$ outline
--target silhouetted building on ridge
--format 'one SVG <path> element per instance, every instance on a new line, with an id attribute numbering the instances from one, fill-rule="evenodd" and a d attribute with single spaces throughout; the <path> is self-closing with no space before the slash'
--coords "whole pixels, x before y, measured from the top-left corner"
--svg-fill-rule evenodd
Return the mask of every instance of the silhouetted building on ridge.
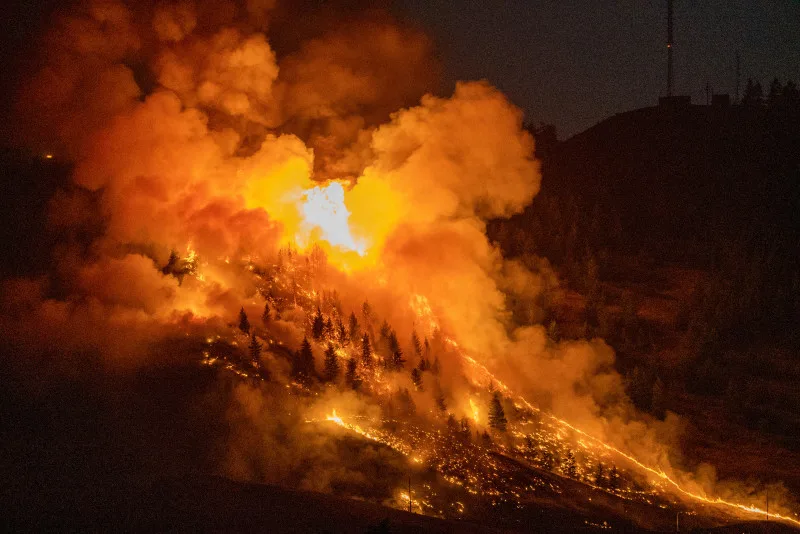
<path id="1" fill-rule="evenodd" d="M 691 96 L 687 95 L 679 95 L 677 96 L 665 96 L 659 98 L 659 107 L 673 109 L 683 109 L 691 107 Z"/>
<path id="2" fill-rule="evenodd" d="M 721 107 L 725 108 L 731 106 L 731 100 L 729 94 L 713 94 L 711 99 L 711 103 L 712 107 Z"/>

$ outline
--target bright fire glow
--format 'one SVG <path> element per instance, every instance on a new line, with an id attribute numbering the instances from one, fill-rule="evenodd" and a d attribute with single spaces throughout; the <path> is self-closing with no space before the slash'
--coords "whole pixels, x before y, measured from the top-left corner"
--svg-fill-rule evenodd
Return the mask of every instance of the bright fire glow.
<path id="1" fill-rule="evenodd" d="M 341 417 L 337 416 L 335 408 L 331 415 L 327 416 L 326 420 L 334 422 L 341 426 L 344 426 L 344 423 Z"/>
<path id="2" fill-rule="evenodd" d="M 472 414 L 472 417 L 475 422 L 475 423 L 479 423 L 479 412 L 478 407 L 472 398 L 470 398 L 469 401 L 470 406 Z"/>
<path id="3" fill-rule="evenodd" d="M 427 298 L 423 295 L 417 294 L 413 294 L 410 299 L 409 303 L 417 318 L 420 322 L 425 332 L 432 332 L 438 328 L 439 328 L 439 324 L 434 314 Z"/>
<path id="4" fill-rule="evenodd" d="M 306 233 L 320 232 L 320 237 L 332 245 L 355 251 L 363 255 L 366 248 L 363 243 L 357 243 L 351 234 L 349 222 L 350 212 L 344 204 L 345 196 L 343 186 L 338 182 L 332 182 L 324 187 L 320 186 L 307 190 L 304 195 L 304 199 L 301 209 L 303 220 L 301 230 Z M 303 241 L 302 236 L 298 236 L 299 241 Z"/>

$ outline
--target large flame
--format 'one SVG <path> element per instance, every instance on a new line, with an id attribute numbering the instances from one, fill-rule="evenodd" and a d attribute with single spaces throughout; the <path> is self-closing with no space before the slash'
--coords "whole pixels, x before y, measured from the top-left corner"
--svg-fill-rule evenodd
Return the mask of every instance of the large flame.
<path id="1" fill-rule="evenodd" d="M 329 414 L 326 418 L 327 421 L 331 421 L 341 426 L 344 426 L 344 423 L 342 419 L 337 414 L 335 408 L 330 416 Z"/>
<path id="2" fill-rule="evenodd" d="M 469 403 L 472 415 L 472 417 L 476 424 L 480 422 L 480 416 L 478 407 L 472 398 L 469 398 Z"/>
<path id="3" fill-rule="evenodd" d="M 303 244 L 307 237 L 316 231 L 320 232 L 320 237 L 333 246 L 356 252 L 360 255 L 365 254 L 366 247 L 364 243 L 357 243 L 351 232 L 349 224 L 350 212 L 345 205 L 345 193 L 342 185 L 335 181 L 324 187 L 318 186 L 306 191 L 301 208 L 303 219 L 301 226 L 301 232 L 297 237 L 299 243 Z"/>

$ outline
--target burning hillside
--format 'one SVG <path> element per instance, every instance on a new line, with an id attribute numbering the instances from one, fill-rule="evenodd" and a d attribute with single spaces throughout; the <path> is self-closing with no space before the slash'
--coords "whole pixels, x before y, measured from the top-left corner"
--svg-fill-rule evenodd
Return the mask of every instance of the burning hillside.
<path id="1" fill-rule="evenodd" d="M 387 502 L 429 515 L 459 518 L 468 506 L 454 496 L 460 492 L 498 506 L 520 507 L 586 491 L 640 505 L 718 517 L 759 517 L 763 494 L 681 471 L 676 445 L 680 422 L 674 414 L 661 421 L 637 413 L 626 397 L 611 348 L 601 340 L 556 340 L 534 319 L 545 316 L 547 298 L 558 291 L 558 281 L 545 260 L 524 263 L 505 259 L 484 233 L 487 221 L 518 214 L 538 192 L 540 177 L 531 136 L 521 128 L 523 114 L 487 82 L 460 82 L 449 97 L 434 96 L 437 69 L 427 37 L 382 13 L 370 12 L 317 26 L 278 49 L 270 43 L 298 16 L 280 2 L 128 4 L 114 1 L 89 1 L 56 15 L 36 70 L 21 92 L 19 109 L 26 145 L 73 164 L 72 182 L 50 201 L 49 222 L 59 241 L 48 276 L 4 281 L 2 330 L 33 361 L 59 347 L 59 368 L 69 368 L 75 355 L 96 351 L 113 373 L 134 371 L 164 357 L 156 348 L 178 337 L 186 347 L 169 358 L 221 370 L 220 379 L 234 384 L 235 398 L 227 413 L 233 430 L 220 471 L 236 479 L 293 483 L 303 488 L 327 491 L 363 480 L 356 466 L 336 469 L 337 455 L 325 456 L 326 473 L 294 477 L 297 466 L 310 459 L 308 440 L 331 452 L 339 427 L 396 452 L 455 489 L 446 497 L 432 484 L 403 491 L 402 479 Z M 799 524 L 788 496 L 779 509 L 774 495 L 770 515 Z"/>

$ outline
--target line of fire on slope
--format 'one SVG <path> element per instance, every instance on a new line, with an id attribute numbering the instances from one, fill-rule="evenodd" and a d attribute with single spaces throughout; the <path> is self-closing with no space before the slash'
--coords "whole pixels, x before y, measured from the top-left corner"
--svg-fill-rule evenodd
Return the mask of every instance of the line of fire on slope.
<path id="1" fill-rule="evenodd" d="M 356 363 L 358 382 L 347 380 L 347 387 L 355 387 L 380 405 L 384 413 L 383 420 L 356 422 L 334 415 L 327 419 L 408 456 L 413 462 L 430 466 L 451 484 L 462 487 L 470 494 L 483 496 L 495 504 L 522 506 L 527 497 L 545 491 L 556 497 L 564 488 L 553 479 L 530 474 L 522 475 L 512 466 L 521 463 L 534 473 L 557 471 L 560 475 L 632 502 L 665 510 L 672 508 L 691 513 L 675 496 L 674 489 L 694 499 L 712 504 L 724 504 L 744 512 L 764 513 L 758 509 L 709 499 L 687 492 L 661 472 L 650 468 L 612 447 L 592 438 L 564 421 L 543 413 L 522 399 L 514 401 L 514 393 L 473 360 L 465 356 L 465 360 L 478 366 L 489 378 L 481 384 L 475 383 L 475 397 L 491 392 L 492 403 L 503 396 L 510 416 L 505 433 L 496 431 L 494 440 L 486 430 L 473 442 L 469 420 L 456 424 L 452 416 L 446 417 L 446 405 L 433 421 L 416 417 L 408 393 L 393 391 L 386 377 L 403 369 L 395 360 L 365 350 L 370 338 L 365 334 L 361 361 L 357 361 L 352 341 L 337 335 L 338 328 L 326 328 L 325 323 L 333 323 L 330 316 L 326 320 L 319 306 L 320 295 L 299 285 L 296 268 L 267 270 L 248 264 L 248 268 L 262 283 L 261 292 L 267 299 L 264 317 L 265 327 L 260 342 L 242 309 L 238 328 L 222 336 L 208 339 L 202 362 L 208 365 L 220 365 L 244 378 L 261 381 L 270 379 L 261 354 L 262 347 L 273 357 L 285 358 L 293 362 L 302 361 L 302 351 L 310 358 L 310 368 L 293 363 L 292 380 L 285 386 L 288 394 L 314 399 L 322 387 L 317 381 L 310 341 L 306 339 L 300 352 L 292 351 L 269 336 L 268 321 L 279 320 L 281 311 L 291 306 L 307 310 L 319 309 L 306 326 L 337 360 Z M 447 516 L 447 506 L 436 506 L 424 497 L 416 496 L 420 512 Z M 653 483 L 636 471 L 643 469 L 662 479 Z M 243 358 L 241 349 L 249 333 L 248 358 Z M 403 499 L 401 493 L 397 501 L 402 509 L 411 497 Z M 628 464 L 630 469 L 617 470 L 616 461 Z M 719 516 L 719 510 L 707 509 L 704 513 Z M 291 301 L 275 293 L 292 294 Z M 612 468 L 605 471 L 603 461 Z M 315 328 L 314 321 L 323 323 Z M 503 425 L 494 424 L 498 431 Z"/>

